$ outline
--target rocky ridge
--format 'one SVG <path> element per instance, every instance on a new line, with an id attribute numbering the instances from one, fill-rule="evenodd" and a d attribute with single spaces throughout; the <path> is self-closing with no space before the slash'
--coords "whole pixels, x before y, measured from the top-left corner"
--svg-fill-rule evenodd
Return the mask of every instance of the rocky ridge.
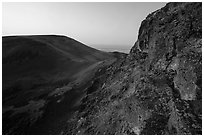
<path id="1" fill-rule="evenodd" d="M 168 3 L 166 6 L 148 15 L 141 25 L 139 32 L 138 39 L 126 59 L 121 59 L 109 66 L 97 71 L 95 79 L 92 85 L 86 89 L 86 96 L 82 99 L 80 107 L 75 113 L 71 120 L 69 120 L 62 130 L 61 134 L 147 134 L 151 135 L 156 134 L 202 134 L 202 3 Z"/>

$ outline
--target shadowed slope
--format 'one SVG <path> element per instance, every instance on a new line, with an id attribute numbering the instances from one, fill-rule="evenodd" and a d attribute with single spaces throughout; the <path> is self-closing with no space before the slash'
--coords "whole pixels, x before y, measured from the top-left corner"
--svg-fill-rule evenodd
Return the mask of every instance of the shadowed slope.
<path id="1" fill-rule="evenodd" d="M 75 109 L 73 108 L 83 95 L 84 88 L 89 84 L 95 73 L 101 66 L 108 65 L 116 60 L 113 54 L 100 51 L 87 46 L 73 39 L 64 36 L 50 35 L 37 35 L 35 36 L 15 36 L 3 37 L 2 44 L 2 55 L 3 93 L 2 103 L 3 119 L 3 134 L 48 134 L 51 129 L 55 129 L 53 134 L 59 134 L 58 126 L 62 122 L 64 123 L 71 115 Z"/>
<path id="2" fill-rule="evenodd" d="M 102 60 L 112 57 L 109 53 L 107 53 L 91 48 L 70 38 L 63 36 L 59 36 L 49 35 L 45 36 L 25 36 L 3 37 L 3 49 L 2 47 L 3 55 L 3 89 L 9 87 L 18 80 L 23 81 L 32 81 L 33 84 L 52 83 L 56 82 L 60 80 L 71 80 L 72 76 L 73 75 L 82 70 L 90 65 Z"/>

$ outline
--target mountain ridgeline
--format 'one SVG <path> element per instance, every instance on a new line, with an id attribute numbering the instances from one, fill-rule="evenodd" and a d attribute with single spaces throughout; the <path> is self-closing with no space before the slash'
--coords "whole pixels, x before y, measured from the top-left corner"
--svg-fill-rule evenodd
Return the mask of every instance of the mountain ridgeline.
<path id="1" fill-rule="evenodd" d="M 169 3 L 164 7 L 148 15 L 142 22 L 139 31 L 138 38 L 128 55 L 116 52 L 112 53 L 108 53 L 96 50 L 67 37 L 61 36 L 32 36 L 10 37 L 3 37 L 3 112 L 3 134 L 56 134 L 89 135 L 157 135 L 184 135 L 189 134 L 198 135 L 202 135 L 202 3 L 196 2 L 194 3 Z"/>
<path id="2" fill-rule="evenodd" d="M 56 124 L 55 122 L 62 120 L 64 122 L 63 116 L 67 116 L 71 114 L 77 101 L 84 95 L 83 90 L 90 84 L 95 73 L 100 67 L 104 67 L 118 60 L 116 59 L 127 55 L 122 53 L 109 53 L 97 50 L 65 36 L 51 35 L 35 35 L 31 36 L 11 36 L 3 37 L 2 51 L 3 91 L 3 134 L 57 134 L 56 130 L 49 131 L 53 128 L 57 129 L 60 123 Z M 56 120 L 49 120 L 54 119 Z"/>
<path id="3" fill-rule="evenodd" d="M 111 54 L 96 50 L 72 39 L 64 36 L 46 35 L 42 36 L 38 35 L 36 36 L 21 36 L 3 37 L 3 45 L 2 49 L 3 59 L 3 78 L 6 83 L 2 85 L 6 87 L 11 85 L 9 82 L 13 82 L 9 79 L 11 75 L 12 79 L 15 75 L 19 79 L 19 75 L 23 75 L 24 79 L 28 82 L 30 80 L 33 82 L 38 82 L 42 84 L 42 82 L 50 82 L 54 83 L 60 80 L 67 80 L 67 81 L 72 79 L 72 75 L 90 65 L 108 58 L 111 58 Z M 45 75 L 41 74 L 45 72 Z M 25 76 L 29 76 L 26 79 Z M 8 83 L 7 78 L 9 81 Z"/>

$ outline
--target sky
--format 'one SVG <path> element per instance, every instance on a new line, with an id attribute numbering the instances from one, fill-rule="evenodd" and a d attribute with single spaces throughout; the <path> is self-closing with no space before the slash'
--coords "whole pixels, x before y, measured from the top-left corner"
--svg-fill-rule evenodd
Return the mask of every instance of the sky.
<path id="1" fill-rule="evenodd" d="M 167 3 L 157 2 L 128 2 L 124 3 L 120 2 L 110 2 L 106 3 L 96 2 L 85 2 L 87 3 L 79 2 L 76 3 L 72 2 L 27 2 L 2 2 L 2 34 L 7 36 L 10 35 L 35 35 L 39 34 L 48 35 L 48 34 L 65 35 L 83 43 L 94 48 L 103 50 L 108 51 L 115 51 L 128 52 L 134 44 L 137 39 L 139 28 L 141 23 L 146 17 L 150 13 L 164 6 Z"/>

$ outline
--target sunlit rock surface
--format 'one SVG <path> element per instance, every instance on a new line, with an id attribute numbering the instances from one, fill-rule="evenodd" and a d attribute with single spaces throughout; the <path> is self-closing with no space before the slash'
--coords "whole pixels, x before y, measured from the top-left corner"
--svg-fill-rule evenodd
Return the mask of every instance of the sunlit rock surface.
<path id="1" fill-rule="evenodd" d="M 168 3 L 166 6 L 148 15 L 146 19 L 141 24 L 137 41 L 130 51 L 130 53 L 126 59 L 122 58 L 108 67 L 104 68 L 96 73 L 97 76 L 91 86 L 86 91 L 86 96 L 82 99 L 81 104 L 79 109 L 67 123 L 62 130 L 61 134 L 147 134 L 151 135 L 156 134 L 202 134 L 202 3 Z"/>

